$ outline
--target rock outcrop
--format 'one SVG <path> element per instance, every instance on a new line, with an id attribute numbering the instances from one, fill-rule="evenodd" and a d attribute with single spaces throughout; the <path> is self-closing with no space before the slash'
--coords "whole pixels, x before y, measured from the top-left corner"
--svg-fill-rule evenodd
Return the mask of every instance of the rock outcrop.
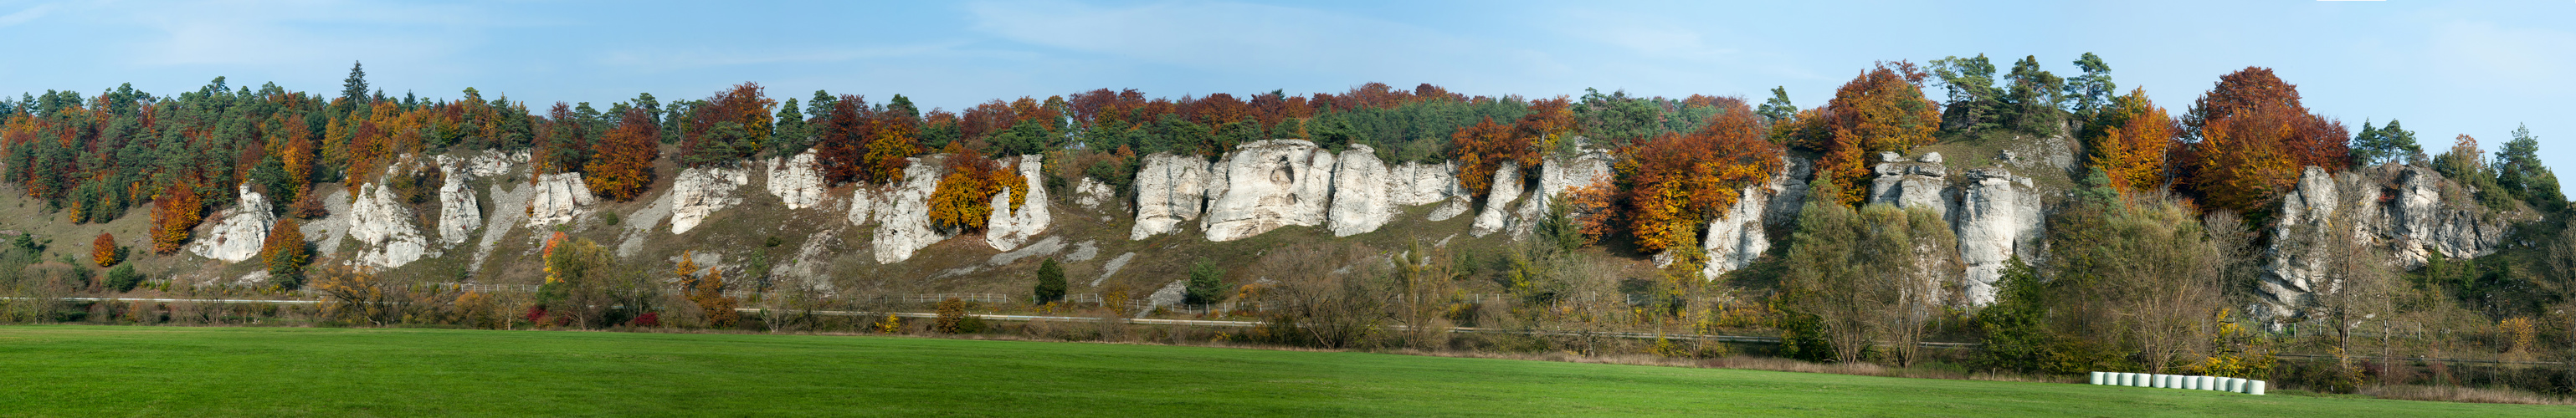
<path id="1" fill-rule="evenodd" d="M 187 247 L 189 252 L 203 257 L 231 262 L 245 261 L 258 256 L 270 229 L 276 221 L 272 213 L 272 208 L 262 194 L 251 191 L 246 183 L 236 188 L 239 198 L 236 206 L 216 214 L 222 221 L 210 223 L 214 226 Z"/>
<path id="2" fill-rule="evenodd" d="M 2263 301 L 2252 308 L 2259 320 L 2286 321 L 2300 316 L 2316 295 L 2337 288 L 2326 273 L 2337 257 L 2352 256 L 2358 251 L 2384 252 L 2389 258 L 2373 261 L 2404 269 L 2421 267 L 2433 253 L 2450 258 L 2470 258 L 2487 255 L 2501 248 L 2513 225 L 2530 219 L 2528 212 L 2495 212 L 2473 201 L 2471 193 L 2428 168 L 2405 166 L 2385 166 L 2331 174 L 2318 167 L 2307 167 L 2293 190 L 2283 196 L 2258 289 Z M 2361 242 L 2359 246 L 2335 245 L 2340 242 Z"/>
<path id="3" fill-rule="evenodd" d="M 815 166 L 816 152 L 809 150 L 791 157 L 770 159 L 767 164 L 767 172 L 765 188 L 769 193 L 778 197 L 789 210 L 819 206 L 826 189 L 824 179 Z"/>
<path id="4" fill-rule="evenodd" d="M 875 221 L 878 225 L 871 241 L 875 258 L 879 263 L 890 264 L 908 260 L 917 250 L 951 237 L 932 227 L 929 217 L 929 200 L 944 172 L 945 155 L 911 158 L 905 170 L 905 177 L 899 186 L 883 192 L 878 200 Z"/>
<path id="5" fill-rule="evenodd" d="M 1212 186 L 1207 210 L 1202 219 L 1202 227 L 1211 241 L 1230 241 L 1256 235 L 1284 226 L 1315 226 L 1324 224 L 1331 196 L 1334 155 L 1306 141 L 1289 139 L 1251 142 L 1241 145 L 1214 169 L 1221 186 Z"/>
<path id="6" fill-rule="evenodd" d="M 1012 205 L 1012 189 L 1007 188 L 993 196 L 985 236 L 987 244 L 1000 251 L 1012 251 L 1047 229 L 1052 220 L 1049 196 L 1043 184 L 1042 161 L 1040 155 L 1023 155 L 1017 158 L 1017 172 L 1025 181 L 1024 189 L 1028 194 L 1021 199 L 1022 204 L 1015 209 Z"/>
<path id="7" fill-rule="evenodd" d="M 1454 163 L 1430 164 L 1408 162 L 1392 168 L 1390 174 L 1392 186 L 1389 197 L 1391 203 L 1397 206 L 1414 206 L 1438 203 L 1439 207 L 1434 208 L 1425 218 L 1431 221 L 1443 221 L 1465 213 L 1473 209 L 1472 192 L 1463 187 L 1457 177 L 1457 169 Z"/>
<path id="8" fill-rule="evenodd" d="M 1140 240 L 1151 236 L 1176 232 L 1183 223 L 1198 219 L 1201 213 L 1211 175 L 1209 163 L 1200 157 L 1157 153 L 1145 157 L 1135 179 L 1137 193 L 1136 222 L 1131 231 L 1131 240 Z"/>
<path id="9" fill-rule="evenodd" d="M 1365 145 L 1353 145 L 1351 150 L 1343 152 L 1338 158 L 1332 172 L 1332 188 L 1328 218 L 1329 228 L 1336 237 L 1345 237 L 1374 231 L 1389 222 L 1399 212 L 1391 195 L 1399 183 L 1409 183 L 1410 178 L 1390 177 L 1388 168 L 1375 155 L 1373 149 Z"/>
<path id="10" fill-rule="evenodd" d="M 1486 203 L 1471 225 L 1469 233 L 1474 237 L 1480 237 L 1504 230 L 1508 225 L 1510 205 L 1522 196 L 1524 188 L 1519 174 L 1520 170 L 1516 162 L 1505 161 L 1494 172 L 1486 198 Z"/>
<path id="11" fill-rule="evenodd" d="M 1074 189 L 1075 195 L 1075 203 L 1089 210 L 1101 210 L 1103 204 L 1114 204 L 1118 202 L 1116 190 L 1105 183 L 1086 176 L 1081 178 L 1077 183 Z M 1112 206 L 1112 210 L 1123 208 Z"/>
<path id="12" fill-rule="evenodd" d="M 413 224 L 415 217 L 409 208 L 402 206 L 389 187 L 372 183 L 363 185 L 350 205 L 348 231 L 349 237 L 356 240 L 361 247 L 355 259 L 361 264 L 385 268 L 400 267 L 429 255 L 427 241 Z"/>
<path id="13" fill-rule="evenodd" d="M 1811 174 L 1807 161 L 1783 156 L 1783 170 L 1764 183 L 1742 188 L 1736 202 L 1708 225 L 1706 236 L 1701 240 L 1707 261 L 1701 272 L 1704 279 L 1712 280 L 1723 274 L 1746 267 L 1772 248 L 1771 230 L 1785 225 L 1794 220 L 1806 197 L 1808 185 L 1803 181 Z M 1659 257 L 1659 262 L 1667 262 L 1671 257 Z"/>
<path id="14" fill-rule="evenodd" d="M 734 168 L 691 168 L 683 171 L 674 181 L 671 192 L 673 203 L 670 222 L 672 233 L 679 234 L 689 231 L 716 212 L 740 203 L 741 199 L 733 193 L 749 181 L 746 170 Z"/>
<path id="15" fill-rule="evenodd" d="M 1912 162 L 1895 153 L 1882 153 L 1881 162 L 1872 168 L 1877 176 L 1872 184 L 1868 196 L 1868 203 L 1884 203 L 1910 208 L 1928 208 L 1943 214 L 1944 219 L 1949 219 L 1950 197 L 1947 192 L 1947 171 L 1938 153 L 1932 153 Z"/>
<path id="16" fill-rule="evenodd" d="M 583 207 L 593 204 L 595 200 L 579 173 L 555 173 L 541 176 L 533 185 L 526 207 L 528 227 L 539 227 L 570 222 L 584 212 Z"/>
<path id="17" fill-rule="evenodd" d="M 1516 239 L 1526 238 L 1548 213 L 1550 207 L 1558 197 L 1575 189 L 1608 182 L 1613 179 L 1612 165 L 1615 159 L 1604 152 L 1579 145 L 1580 152 L 1571 157 L 1561 158 L 1552 156 L 1543 160 L 1537 187 L 1518 202 L 1519 207 L 1514 211 L 1515 216 L 1508 228 Z"/>
<path id="18" fill-rule="evenodd" d="M 2013 175 L 2003 168 L 1979 168 L 1969 170 L 1966 177 L 1969 182 L 1962 191 L 1953 226 L 1959 241 L 1959 256 L 1966 266 L 1962 295 L 1968 304 L 1982 306 L 1996 301 L 1996 283 L 2009 260 L 2017 256 L 2030 263 L 2039 262 L 2044 224 L 2040 196 L 2030 179 Z"/>
<path id="19" fill-rule="evenodd" d="M 446 159 L 440 159 L 443 181 L 439 190 L 439 215 L 436 227 L 442 244 L 451 246 L 463 243 L 470 239 L 470 234 L 483 220 L 483 215 L 476 196 L 468 185 L 473 176 L 472 171 L 445 163 Z"/>

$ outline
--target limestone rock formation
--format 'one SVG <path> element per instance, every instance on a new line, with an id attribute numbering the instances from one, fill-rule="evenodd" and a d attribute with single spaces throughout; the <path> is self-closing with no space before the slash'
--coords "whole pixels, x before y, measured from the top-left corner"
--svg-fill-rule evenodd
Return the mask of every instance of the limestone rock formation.
<path id="1" fill-rule="evenodd" d="M 443 181 L 439 190 L 439 218 L 436 226 L 443 244 L 451 246 L 467 242 L 470 234 L 484 219 L 475 194 L 467 184 L 473 177 L 472 170 L 444 163 L 444 158 L 439 168 L 443 171 Z"/>
<path id="2" fill-rule="evenodd" d="M 555 173 L 541 176 L 533 185 L 526 207 L 528 227 L 540 227 L 569 222 L 584 212 L 583 207 L 593 204 L 595 200 L 579 173 Z"/>
<path id="3" fill-rule="evenodd" d="M 414 216 L 408 208 L 400 204 L 390 187 L 372 183 L 363 185 L 350 205 L 348 235 L 361 246 L 356 259 L 361 264 L 387 268 L 400 267 L 428 255 L 427 241 L 414 225 Z"/>
<path id="4" fill-rule="evenodd" d="M 1332 189 L 1333 154 L 1303 140 L 1286 139 L 1251 142 L 1240 146 L 1214 169 L 1224 181 L 1221 187 L 1212 187 L 1208 207 L 1201 222 L 1209 240 L 1221 242 L 1245 238 L 1285 226 L 1318 226 L 1325 222 Z"/>
<path id="5" fill-rule="evenodd" d="M 1443 221 L 1465 213 L 1473 208 L 1472 193 L 1461 185 L 1457 176 L 1457 169 L 1454 163 L 1430 164 L 1408 162 L 1390 169 L 1391 185 L 1389 199 L 1395 206 L 1414 206 L 1437 203 L 1441 204 L 1425 217 L 1431 221 Z"/>
<path id="6" fill-rule="evenodd" d="M 1005 189 L 993 196 L 985 237 L 987 244 L 998 250 L 1011 251 L 1047 229 L 1052 220 L 1048 194 L 1043 184 L 1042 161 L 1040 155 L 1023 155 L 1018 158 L 1017 167 L 1018 173 L 1024 180 L 1028 195 L 1021 199 L 1023 204 L 1015 210 L 1011 205 L 1011 189 Z"/>
<path id="7" fill-rule="evenodd" d="M 1881 162 L 1872 168 L 1877 176 L 1867 196 L 1868 203 L 1885 203 L 1910 208 L 1917 207 L 1928 208 L 1941 213 L 1948 220 L 1949 198 L 1944 191 L 1947 187 L 1947 168 L 1940 164 L 1941 158 L 1936 154 L 1928 155 L 1918 161 L 1908 161 L 1895 153 L 1882 153 Z"/>
<path id="8" fill-rule="evenodd" d="M 735 168 L 691 168 L 683 171 L 675 180 L 670 193 L 673 199 L 671 229 L 674 234 L 684 233 L 692 229 L 714 213 L 740 203 L 741 199 L 734 195 L 734 191 L 749 181 L 746 170 Z"/>
<path id="9" fill-rule="evenodd" d="M 1353 145 L 1351 150 L 1343 152 L 1337 159 L 1337 163 L 1332 172 L 1332 188 L 1328 218 L 1329 228 L 1337 238 L 1374 231 L 1389 222 L 1398 211 L 1391 195 L 1397 182 L 1410 182 L 1408 178 L 1390 178 L 1389 171 L 1375 155 L 1373 149 L 1365 145 Z"/>
<path id="10" fill-rule="evenodd" d="M 1511 204 L 1520 197 L 1524 189 L 1519 174 L 1518 163 L 1506 161 L 1497 168 L 1492 178 L 1484 207 L 1478 214 L 1471 225 L 1470 236 L 1480 237 L 1501 231 L 1508 225 L 1508 212 Z"/>
<path id="11" fill-rule="evenodd" d="M 1105 204 L 1114 204 L 1118 202 L 1116 190 L 1105 183 L 1086 176 L 1081 178 L 1077 183 L 1074 190 L 1076 194 L 1075 202 L 1086 209 L 1091 210 L 1101 210 L 1101 206 Z M 1114 206 L 1110 209 L 1122 209 Z"/>
<path id="12" fill-rule="evenodd" d="M 237 188 L 238 204 L 217 214 L 221 221 L 212 223 L 213 228 L 186 247 L 189 252 L 203 257 L 231 262 L 245 261 L 258 256 L 271 227 L 276 221 L 271 212 L 272 208 L 261 194 L 251 191 L 246 183 Z"/>
<path id="13" fill-rule="evenodd" d="M 825 192 L 825 183 L 821 174 L 815 166 L 816 152 L 809 150 L 791 157 L 770 159 L 767 164 L 767 181 L 764 187 L 768 192 L 780 198 L 788 209 L 802 209 L 819 205 Z"/>
<path id="14" fill-rule="evenodd" d="M 1712 280 L 1725 273 L 1744 268 L 1768 251 L 1773 246 L 1771 229 L 1788 224 L 1803 205 L 1807 190 L 1804 180 L 1810 173 L 1807 161 L 1783 156 L 1784 169 L 1763 184 L 1748 186 L 1742 189 L 1735 204 L 1710 222 L 1706 235 L 1701 241 L 1707 260 L 1701 271 L 1703 278 Z M 1668 263 L 1671 257 L 1659 257 L 1659 263 Z"/>
<path id="15" fill-rule="evenodd" d="M 2258 289 L 2263 301 L 2252 309 L 2260 319 L 2283 321 L 2300 316 L 2318 292 L 2333 292 L 2334 286 L 2326 272 L 2334 258 L 2351 249 L 2332 245 L 2338 240 L 2358 240 L 2373 251 L 2386 251 L 2392 268 L 2409 269 L 2419 267 L 2435 252 L 2450 258 L 2470 258 L 2491 254 L 2503 246 L 2513 224 L 2530 220 L 2529 212 L 2497 212 L 2476 203 L 2467 190 L 2425 167 L 2385 166 L 2331 174 L 2318 167 L 2307 167 L 2294 189 L 2283 197 Z"/>
<path id="16" fill-rule="evenodd" d="M 1508 228 L 1516 239 L 1527 237 L 1547 214 L 1556 197 L 1575 189 L 1608 182 L 1613 179 L 1612 165 L 1615 159 L 1604 152 L 1579 145 L 1581 151 L 1569 158 L 1550 157 L 1543 160 L 1537 187 L 1520 201 L 1514 217 Z"/>
<path id="17" fill-rule="evenodd" d="M 1131 230 L 1131 240 L 1140 240 L 1150 236 L 1176 232 L 1183 222 L 1195 220 L 1200 216 L 1210 180 L 1210 165 L 1201 157 L 1156 153 L 1146 157 L 1134 180 L 1137 191 L 1136 221 Z"/>
<path id="18" fill-rule="evenodd" d="M 1967 303 L 1981 307 L 1996 301 L 1996 283 L 2010 258 L 2017 256 L 2030 263 L 2039 262 L 2044 224 L 2041 200 L 2030 179 L 2013 175 L 2003 168 L 1979 168 L 1967 171 L 1968 183 L 1962 192 L 1953 226 L 1959 241 L 1958 249 L 1961 260 L 1966 264 L 1963 295 Z"/>
<path id="19" fill-rule="evenodd" d="M 875 213 L 877 226 L 872 241 L 875 259 L 880 263 L 889 264 L 907 260 L 918 250 L 950 237 L 934 229 L 929 218 L 929 199 L 944 172 L 945 155 L 909 158 L 910 162 L 905 169 L 905 178 L 900 185 L 882 194 Z"/>

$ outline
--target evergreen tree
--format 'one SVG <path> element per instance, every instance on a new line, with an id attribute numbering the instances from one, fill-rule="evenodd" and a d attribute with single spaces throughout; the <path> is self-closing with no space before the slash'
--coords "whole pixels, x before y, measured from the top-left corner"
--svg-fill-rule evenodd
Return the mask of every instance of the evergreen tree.
<path id="1" fill-rule="evenodd" d="M 772 145 L 765 149 L 770 156 L 788 156 L 804 152 L 814 143 L 806 117 L 799 108 L 798 99 L 789 98 L 779 109 L 775 116 L 777 126 Z"/>
<path id="2" fill-rule="evenodd" d="M 1996 68 L 1982 53 L 1972 58 L 1950 57 L 1932 61 L 1929 65 L 1933 75 L 1940 79 L 1948 94 L 1948 100 L 1943 107 L 1942 124 L 1944 129 L 1954 132 L 1973 134 L 2002 126 L 1999 115 L 2003 110 L 2002 94 L 1994 87 Z"/>
<path id="3" fill-rule="evenodd" d="M 2088 118 L 2094 113 L 2105 107 L 2111 106 L 2117 87 L 2110 75 L 2111 69 L 2100 57 L 2088 51 L 2073 63 L 2085 74 L 2068 79 L 2064 89 L 2064 96 L 2070 99 L 2072 104 L 2071 111 L 2078 115 L 2079 120 Z"/>
<path id="4" fill-rule="evenodd" d="M 2536 207 L 2554 211 L 2567 203 L 2553 172 L 2542 163 L 2537 154 L 2538 142 L 2536 136 L 2532 135 L 2526 126 L 2520 126 L 2511 133 L 2512 138 L 2504 144 L 2495 157 L 2495 170 L 2498 176 L 2497 185 Z"/>
<path id="5" fill-rule="evenodd" d="M 1191 305 L 1204 305 L 1216 303 L 1222 301 L 1225 297 L 1223 286 L 1223 270 L 1211 261 L 1203 259 L 1192 266 L 1185 287 L 1184 303 Z"/>
<path id="6" fill-rule="evenodd" d="M 1792 119 L 1798 110 L 1791 102 L 1785 92 L 1785 86 L 1776 86 L 1771 90 L 1773 96 L 1761 104 L 1757 113 L 1762 116 L 1765 126 L 1774 125 Z"/>
<path id="7" fill-rule="evenodd" d="M 1044 304 L 1060 301 L 1064 298 L 1068 288 L 1061 265 L 1052 257 L 1043 262 L 1036 272 L 1037 282 L 1034 288 L 1036 303 Z"/>
<path id="8" fill-rule="evenodd" d="M 351 106 L 363 108 L 363 102 L 368 101 L 369 86 L 365 79 L 362 63 L 354 62 L 350 73 L 344 81 L 344 86 L 341 97 L 349 101 Z"/>

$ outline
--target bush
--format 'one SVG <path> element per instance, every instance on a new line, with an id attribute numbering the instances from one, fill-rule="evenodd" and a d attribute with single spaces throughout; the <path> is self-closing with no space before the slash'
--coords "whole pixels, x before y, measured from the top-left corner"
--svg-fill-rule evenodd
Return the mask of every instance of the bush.
<path id="1" fill-rule="evenodd" d="M 107 272 L 107 285 L 120 292 L 130 292 L 145 280 L 145 276 L 136 272 L 132 264 L 121 264 Z"/>
<path id="2" fill-rule="evenodd" d="M 956 334 L 981 333 L 986 327 L 981 318 L 967 314 L 968 303 L 958 298 L 949 298 L 937 304 L 934 328 L 943 333 Z"/>

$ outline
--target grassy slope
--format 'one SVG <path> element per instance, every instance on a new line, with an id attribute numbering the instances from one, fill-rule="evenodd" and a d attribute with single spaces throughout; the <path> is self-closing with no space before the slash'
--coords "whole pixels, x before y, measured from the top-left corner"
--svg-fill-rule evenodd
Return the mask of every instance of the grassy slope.
<path id="1" fill-rule="evenodd" d="M 2568 408 L 2275 396 L 2077 385 L 1905 379 L 1816 374 L 1221 348 L 864 337 L 350 329 L 15 326 L 0 329 L 0 400 L 0 415 L 650 415 L 677 414 L 771 415 L 1287 415 L 1747 415 L 2124 416 L 2159 415 L 2304 416 L 2565 416 Z"/>

